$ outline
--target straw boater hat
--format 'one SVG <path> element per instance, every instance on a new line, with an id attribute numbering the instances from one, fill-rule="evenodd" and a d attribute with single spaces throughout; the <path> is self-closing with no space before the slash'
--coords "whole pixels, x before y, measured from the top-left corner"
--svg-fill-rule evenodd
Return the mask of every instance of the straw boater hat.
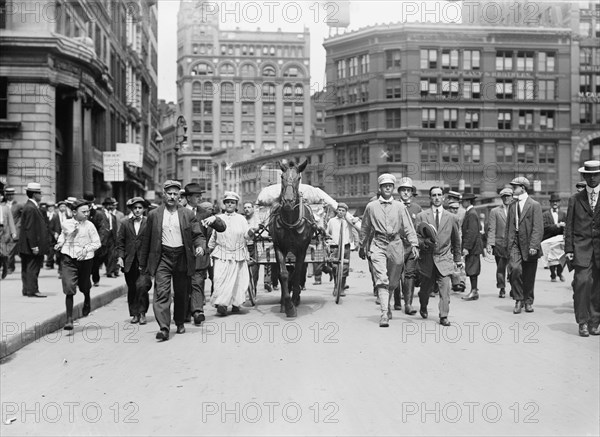
<path id="1" fill-rule="evenodd" d="M 584 162 L 584 166 L 577 170 L 581 173 L 600 173 L 600 161 L 598 160 L 589 160 L 591 161 L 586 161 Z"/>
<path id="2" fill-rule="evenodd" d="M 25 192 L 32 192 L 41 193 L 41 186 L 39 183 L 33 182 L 29 182 L 31 183 L 28 183 L 25 190 L 27 191 Z"/>

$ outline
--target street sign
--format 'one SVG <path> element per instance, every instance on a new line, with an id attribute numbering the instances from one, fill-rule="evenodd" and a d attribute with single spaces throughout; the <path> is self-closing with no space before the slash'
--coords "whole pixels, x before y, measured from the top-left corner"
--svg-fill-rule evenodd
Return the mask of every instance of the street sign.
<path id="1" fill-rule="evenodd" d="M 104 181 L 109 182 L 117 182 L 124 181 L 124 162 L 122 156 L 120 152 L 103 152 L 103 167 Z"/>
<path id="2" fill-rule="evenodd" d="M 142 145 L 134 143 L 116 143 L 116 151 L 121 153 L 122 158 L 124 162 L 127 162 L 137 167 L 143 167 L 144 151 Z"/>

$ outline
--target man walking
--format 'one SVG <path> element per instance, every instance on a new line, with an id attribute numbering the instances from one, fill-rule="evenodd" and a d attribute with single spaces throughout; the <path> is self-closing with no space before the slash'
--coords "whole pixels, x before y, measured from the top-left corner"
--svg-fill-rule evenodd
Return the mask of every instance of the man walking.
<path id="1" fill-rule="evenodd" d="M 483 243 L 481 238 L 479 217 L 473 206 L 476 196 L 472 193 L 464 193 L 462 197 L 461 203 L 466 212 L 461 226 L 462 234 L 462 253 L 465 258 L 465 272 L 470 280 L 471 289 L 468 295 L 463 297 L 463 300 L 471 301 L 478 300 L 479 296 L 478 289 L 478 277 L 481 271 L 481 255 L 483 252 Z"/>
<path id="2" fill-rule="evenodd" d="M 541 255 L 541 243 L 543 235 L 543 221 L 541 205 L 529 196 L 528 192 L 531 188 L 529 180 L 524 177 L 516 177 L 510 183 L 513 189 L 513 196 L 515 200 L 510 206 L 508 212 L 505 239 L 508 248 L 509 258 L 510 282 L 515 301 L 514 314 L 519 314 L 524 306 L 526 312 L 533 312 L 534 289 L 538 260 Z"/>
<path id="3" fill-rule="evenodd" d="M 118 226 L 116 216 L 112 213 L 116 204 L 116 200 L 110 196 L 103 201 L 103 212 L 106 218 L 108 225 L 108 236 L 105 243 L 106 247 L 106 257 L 104 261 L 106 269 L 106 276 L 110 278 L 114 278 L 118 276 L 118 270 L 116 260 L 115 248 L 116 244 Z"/>
<path id="4" fill-rule="evenodd" d="M 340 232 L 342 232 L 342 243 L 344 247 L 344 258 L 342 268 L 342 283 L 339 288 L 341 297 L 345 297 L 346 282 L 349 272 L 350 255 L 354 234 L 351 226 L 346 219 L 346 214 L 348 210 L 347 204 L 339 202 L 337 206 L 336 216 L 330 219 L 327 225 L 326 233 L 332 238 L 333 258 L 338 259 L 342 247 L 339 247 Z M 337 270 L 339 266 L 333 266 L 334 284 L 334 296 L 337 289 Z"/>
<path id="5" fill-rule="evenodd" d="M 0 206 L 0 257 L 1 279 L 5 279 L 8 273 L 8 259 L 11 248 L 11 242 L 17 239 L 17 233 L 12 213 L 3 196 Z"/>
<path id="6" fill-rule="evenodd" d="M 600 199 L 600 161 L 593 160 L 585 162 L 583 167 L 579 168 L 586 182 L 586 188 L 571 197 L 568 206 L 565 230 L 565 251 L 567 259 L 572 262 L 575 269 L 573 286 L 574 294 L 574 308 L 576 320 L 579 325 L 579 335 L 585 337 L 591 335 L 600 335 Z"/>
<path id="7" fill-rule="evenodd" d="M 15 192 L 15 188 L 5 188 L 5 194 L 6 204 L 12 214 L 16 232 L 16 237 L 11 239 L 11 241 L 7 243 L 8 256 L 7 263 L 7 274 L 13 273 L 15 269 L 15 257 L 18 253 L 19 249 L 18 240 L 20 233 L 22 212 L 23 210 L 23 204 L 19 204 L 14 198 Z"/>
<path id="8" fill-rule="evenodd" d="M 383 174 L 378 177 L 378 183 L 381 195 L 375 200 L 368 204 L 364 213 L 360 235 L 360 244 L 359 257 L 364 260 L 369 255 L 375 281 L 375 287 L 378 291 L 381 313 L 379 327 L 388 327 L 392 312 L 390 306 L 390 295 L 400 280 L 402 273 L 404 261 L 404 252 L 402 236 L 406 237 L 411 245 L 411 250 L 417 259 L 419 255 L 418 241 L 412 221 L 405 206 L 400 202 L 393 199 L 392 194 L 396 181 L 395 175 Z"/>
<path id="9" fill-rule="evenodd" d="M 566 214 L 559 209 L 561 199 L 558 193 L 551 193 L 550 200 L 551 209 L 543 213 L 543 220 L 544 230 L 543 241 L 558 235 L 563 235 L 565 226 Z M 549 266 L 551 277 L 551 282 L 557 282 L 557 275 L 562 283 L 566 280 L 562 274 L 563 270 L 563 265 L 559 263 L 554 265 Z"/>
<path id="10" fill-rule="evenodd" d="M 28 199 L 24 205 L 21 218 L 21 232 L 19 238 L 19 252 L 22 262 L 21 274 L 23 286 L 22 293 L 25 296 L 43 298 L 48 297 L 39 292 L 38 279 L 45 255 L 49 247 L 49 238 L 47 220 L 39 207 L 42 197 L 41 187 L 39 183 L 32 182 L 27 185 L 26 192 Z"/>
<path id="11" fill-rule="evenodd" d="M 171 281 L 174 289 L 174 318 L 178 334 L 185 333 L 184 320 L 186 316 L 189 291 L 191 286 L 191 278 L 195 271 L 195 256 L 205 254 L 206 243 L 198 222 L 193 212 L 186 208 L 179 205 L 179 198 L 181 185 L 178 181 L 168 180 L 163 185 L 163 194 L 165 203 L 148 214 L 147 231 L 144 235 L 140 259 L 140 269 L 155 277 L 155 286 L 153 308 L 154 314 L 160 329 L 155 336 L 157 340 L 165 341 L 169 339 L 169 335 L 171 319 Z"/>
<path id="12" fill-rule="evenodd" d="M 500 193 L 502 205 L 494 208 L 490 211 L 490 215 L 488 220 L 487 233 L 487 252 L 494 255 L 496 264 L 496 285 L 499 290 L 499 298 L 505 298 L 506 292 L 506 275 L 508 263 L 508 254 L 506 246 L 505 237 L 506 223 L 509 205 L 512 201 L 513 192 L 511 188 L 503 188 Z"/>
<path id="13" fill-rule="evenodd" d="M 451 325 L 448 320 L 449 310 L 451 281 L 450 276 L 456 267 L 462 268 L 459 228 L 457 215 L 445 211 L 443 207 L 444 195 L 441 187 L 435 186 L 430 188 L 429 193 L 432 208 L 417 214 L 416 223 L 422 250 L 418 265 L 421 278 L 421 287 L 419 292 L 420 308 L 419 312 L 422 318 L 428 318 L 428 304 L 431 293 L 437 283 L 439 291 L 439 320 L 441 325 L 446 326 Z"/>
<path id="14" fill-rule="evenodd" d="M 108 220 L 105 214 L 94 206 L 95 197 L 93 193 L 89 192 L 84 193 L 84 198 L 89 204 L 89 216 L 88 220 L 95 226 L 101 242 L 101 247 L 95 251 L 92 266 L 92 270 L 91 274 L 92 278 L 93 286 L 98 286 L 100 279 L 99 269 L 107 256 L 107 250 L 108 240 L 110 235 L 109 224 Z"/>

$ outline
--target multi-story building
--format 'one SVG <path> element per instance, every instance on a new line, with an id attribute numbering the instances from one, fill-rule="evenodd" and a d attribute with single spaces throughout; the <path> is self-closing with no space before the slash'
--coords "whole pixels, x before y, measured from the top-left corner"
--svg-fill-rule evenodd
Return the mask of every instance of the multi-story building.
<path id="1" fill-rule="evenodd" d="M 154 141 L 157 122 L 157 15 L 155 1 L 136 1 L 48 0 L 35 2 L 1 0 L 0 8 L 0 162 L 5 163 L 0 170 L 4 183 L 17 189 L 17 196 L 24 197 L 23 188 L 31 181 L 41 182 L 46 200 L 57 200 L 72 196 L 81 197 L 84 191 L 93 191 L 98 199 L 109 195 L 118 198 L 123 208 L 127 198 L 154 188 L 155 167 L 159 157 Z M 103 152 L 116 151 L 116 143 L 130 143 L 144 146 L 143 166 L 139 168 L 126 164 L 124 182 L 106 182 L 103 173 Z"/>
<path id="2" fill-rule="evenodd" d="M 176 151 L 178 139 L 176 129 L 176 120 L 178 116 L 177 105 L 172 102 L 166 103 L 162 98 L 159 102 L 159 132 L 161 136 L 162 142 L 159 141 L 160 154 L 161 158 L 158 170 L 158 180 L 163 182 L 166 180 L 173 180 L 178 178 L 175 173 Z"/>
<path id="3" fill-rule="evenodd" d="M 240 164 L 261 155 L 306 148 L 310 139 L 310 131 L 309 34 L 306 28 L 303 32 L 223 30 L 219 28 L 219 17 L 204 10 L 205 2 L 181 2 L 178 20 L 178 46 L 177 101 L 179 112 L 187 121 L 188 148 L 178 151 L 179 178 L 185 183 L 197 178 L 201 186 L 215 198 L 220 198 L 225 190 L 241 191 L 242 173 Z"/>
<path id="4" fill-rule="evenodd" d="M 497 189 L 519 174 L 534 180 L 537 193 L 544 194 L 555 191 L 568 194 L 572 191 L 570 62 L 571 32 L 569 28 L 540 28 L 469 26 L 453 24 L 392 24 L 369 27 L 328 38 L 324 44 L 327 54 L 327 133 L 324 144 L 334 148 L 336 171 L 334 197 L 354 206 L 363 206 L 375 192 L 377 175 L 384 172 L 412 177 L 421 192 L 425 194 L 430 186 L 439 184 L 454 190 L 471 191 L 484 196 L 496 196 Z"/>

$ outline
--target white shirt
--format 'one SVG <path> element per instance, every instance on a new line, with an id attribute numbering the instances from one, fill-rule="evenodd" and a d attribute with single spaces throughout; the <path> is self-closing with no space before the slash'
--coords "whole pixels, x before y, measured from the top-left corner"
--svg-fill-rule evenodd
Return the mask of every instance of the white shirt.
<path id="1" fill-rule="evenodd" d="M 110 211 L 106 209 L 104 209 L 104 211 L 109 223 L 109 229 L 112 230 L 112 215 Z"/>
<path id="2" fill-rule="evenodd" d="M 62 231 L 58 239 L 58 243 L 61 247 L 61 253 L 68 255 L 72 258 L 77 259 L 83 253 L 85 253 L 85 260 L 93 259 L 95 251 L 101 247 L 100 238 L 94 225 L 87 220 L 79 222 L 74 219 L 67 219 L 62 226 Z"/>
<path id="3" fill-rule="evenodd" d="M 177 209 L 176 208 L 172 214 L 166 207 L 163 214 L 162 231 L 162 245 L 175 248 L 183 246 L 183 241 L 182 237 Z"/>
<path id="4" fill-rule="evenodd" d="M 600 184 L 593 188 L 592 188 L 586 185 L 586 188 L 588 196 L 589 201 L 591 202 L 591 195 L 593 191 L 595 194 L 595 200 L 593 206 L 594 208 L 597 204 L 599 199 L 600 191 Z"/>
<path id="5" fill-rule="evenodd" d="M 558 211 L 551 210 L 551 215 L 552 213 L 553 220 L 555 224 L 558 224 Z"/>
<path id="6" fill-rule="evenodd" d="M 444 209 L 441 205 L 440 207 L 432 207 L 432 210 L 434 219 L 435 221 L 436 215 L 436 211 L 439 211 L 439 219 L 440 223 L 441 223 L 443 212 L 444 214 Z"/>
<path id="7" fill-rule="evenodd" d="M 343 228 L 343 245 L 350 244 L 351 240 L 352 232 L 349 228 L 348 222 L 344 219 L 341 219 L 336 216 L 329 220 L 327 227 L 327 232 L 332 238 L 332 244 L 339 245 L 339 238 L 341 229 Z"/>

